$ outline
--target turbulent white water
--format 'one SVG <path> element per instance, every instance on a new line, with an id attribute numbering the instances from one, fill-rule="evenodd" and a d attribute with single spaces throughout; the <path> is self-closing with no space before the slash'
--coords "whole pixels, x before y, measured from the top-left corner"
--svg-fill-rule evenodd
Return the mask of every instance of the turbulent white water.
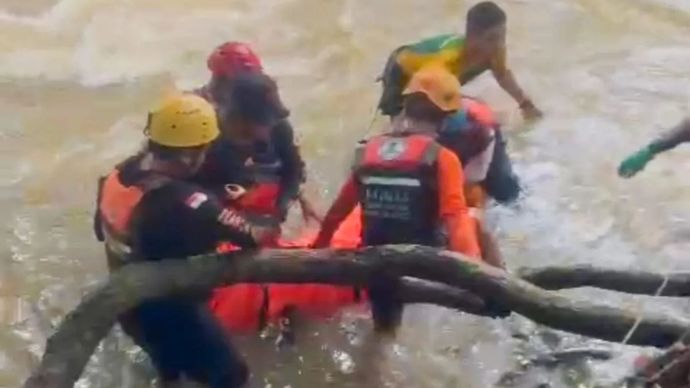
<path id="1" fill-rule="evenodd" d="M 229 38 L 253 43 L 278 81 L 302 140 L 311 178 L 310 188 L 324 209 L 343 178 L 354 142 L 366 132 L 378 92 L 375 80 L 390 48 L 419 37 L 461 29 L 464 12 L 472 2 L 453 0 L 64 0 L 0 0 L 0 208 L 5 219 L 0 242 L 0 387 L 18 387 L 36 360 L 51 324 L 77 303 L 86 286 L 104 276 L 104 258 L 89 229 L 96 177 L 139 145 L 143 114 L 157 95 L 174 86 L 188 88 L 206 81 L 205 56 L 215 45 Z M 690 188 L 683 176 L 690 165 L 690 156 L 684 148 L 656 159 L 642 175 L 628 182 L 616 178 L 615 167 L 623 156 L 690 112 L 690 3 L 686 0 L 499 0 L 509 14 L 509 60 L 520 81 L 548 116 L 533 127 L 523 126 L 513 104 L 487 76 L 465 90 L 489 100 L 507 126 L 512 153 L 527 190 L 519 206 L 494 209 L 491 216 L 511 267 L 557 263 L 589 263 L 622 268 L 688 269 L 687 252 L 690 247 Z M 503 372 L 515 368 L 515 353 L 542 351 L 550 341 L 519 317 L 503 322 L 468 317 L 431 307 L 419 307 L 409 310 L 398 345 L 389 351 L 383 374 L 388 386 L 425 387 L 491 387 Z M 363 362 L 357 352 L 367 322 L 334 324 L 305 335 L 298 350 L 276 353 L 269 342 L 241 339 L 255 372 L 253 386 L 358 386 L 351 376 L 352 365 Z M 81 383 L 85 387 L 146 387 L 151 373 L 127 340 L 112 338 L 106 341 Z M 565 386 L 590 373 L 601 379 L 621 374 L 632 354 L 629 349 L 614 348 L 620 355 L 614 361 L 542 374 L 555 387 Z M 578 291 L 571 295 L 636 308 L 668 308 L 683 314 L 683 304 L 662 304 L 600 292 Z M 518 330 L 533 337 L 527 344 L 510 336 Z M 517 385 L 533 387 L 539 378 L 529 376 Z M 566 344 L 583 344 L 579 338 L 565 337 Z"/>

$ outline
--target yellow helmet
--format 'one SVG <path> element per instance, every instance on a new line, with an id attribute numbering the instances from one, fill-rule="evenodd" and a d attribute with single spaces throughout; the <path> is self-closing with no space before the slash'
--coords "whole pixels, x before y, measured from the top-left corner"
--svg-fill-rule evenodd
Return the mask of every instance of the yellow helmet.
<path id="1" fill-rule="evenodd" d="M 440 109 L 447 112 L 456 111 L 460 109 L 462 105 L 461 86 L 459 80 L 455 76 L 445 69 L 439 66 L 427 66 L 416 72 L 412 77 L 403 93 L 403 96 L 419 93 L 423 93 Z"/>
<path id="2" fill-rule="evenodd" d="M 167 98 L 156 108 L 150 112 L 145 133 L 152 142 L 169 147 L 195 147 L 207 144 L 216 139 L 220 135 L 215 110 L 211 104 L 199 96 L 189 93 L 175 95 Z"/>

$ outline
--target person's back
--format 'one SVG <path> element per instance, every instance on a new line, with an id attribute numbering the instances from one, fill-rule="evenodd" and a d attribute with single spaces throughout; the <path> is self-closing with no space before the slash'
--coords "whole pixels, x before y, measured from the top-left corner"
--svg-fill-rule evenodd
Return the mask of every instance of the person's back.
<path id="1" fill-rule="evenodd" d="M 364 245 L 403 244 L 419 244 L 433 246 L 445 245 L 439 233 L 439 222 L 437 216 L 439 211 L 437 182 L 436 177 L 437 159 L 442 147 L 429 135 L 390 134 L 374 138 L 363 144 L 353 167 L 353 176 L 359 182 L 362 213 L 364 218 L 362 236 Z"/>

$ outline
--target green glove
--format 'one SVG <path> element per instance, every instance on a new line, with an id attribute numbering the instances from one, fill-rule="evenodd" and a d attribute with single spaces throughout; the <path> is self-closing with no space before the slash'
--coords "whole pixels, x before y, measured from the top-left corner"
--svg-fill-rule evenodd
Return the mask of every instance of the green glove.
<path id="1" fill-rule="evenodd" d="M 645 167 L 647 163 L 653 159 L 655 154 L 649 145 L 626 158 L 620 165 L 618 171 L 619 176 L 626 178 L 630 178 L 636 174 L 640 171 Z"/>

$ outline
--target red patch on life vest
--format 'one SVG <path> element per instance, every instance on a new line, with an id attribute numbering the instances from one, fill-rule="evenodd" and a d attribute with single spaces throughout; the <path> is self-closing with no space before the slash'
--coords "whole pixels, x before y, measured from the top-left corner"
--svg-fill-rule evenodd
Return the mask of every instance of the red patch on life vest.
<path id="1" fill-rule="evenodd" d="M 193 209 L 198 209 L 202 204 L 208 200 L 208 196 L 205 194 L 200 192 L 196 192 L 190 196 L 186 199 L 185 204 L 189 207 Z"/>

